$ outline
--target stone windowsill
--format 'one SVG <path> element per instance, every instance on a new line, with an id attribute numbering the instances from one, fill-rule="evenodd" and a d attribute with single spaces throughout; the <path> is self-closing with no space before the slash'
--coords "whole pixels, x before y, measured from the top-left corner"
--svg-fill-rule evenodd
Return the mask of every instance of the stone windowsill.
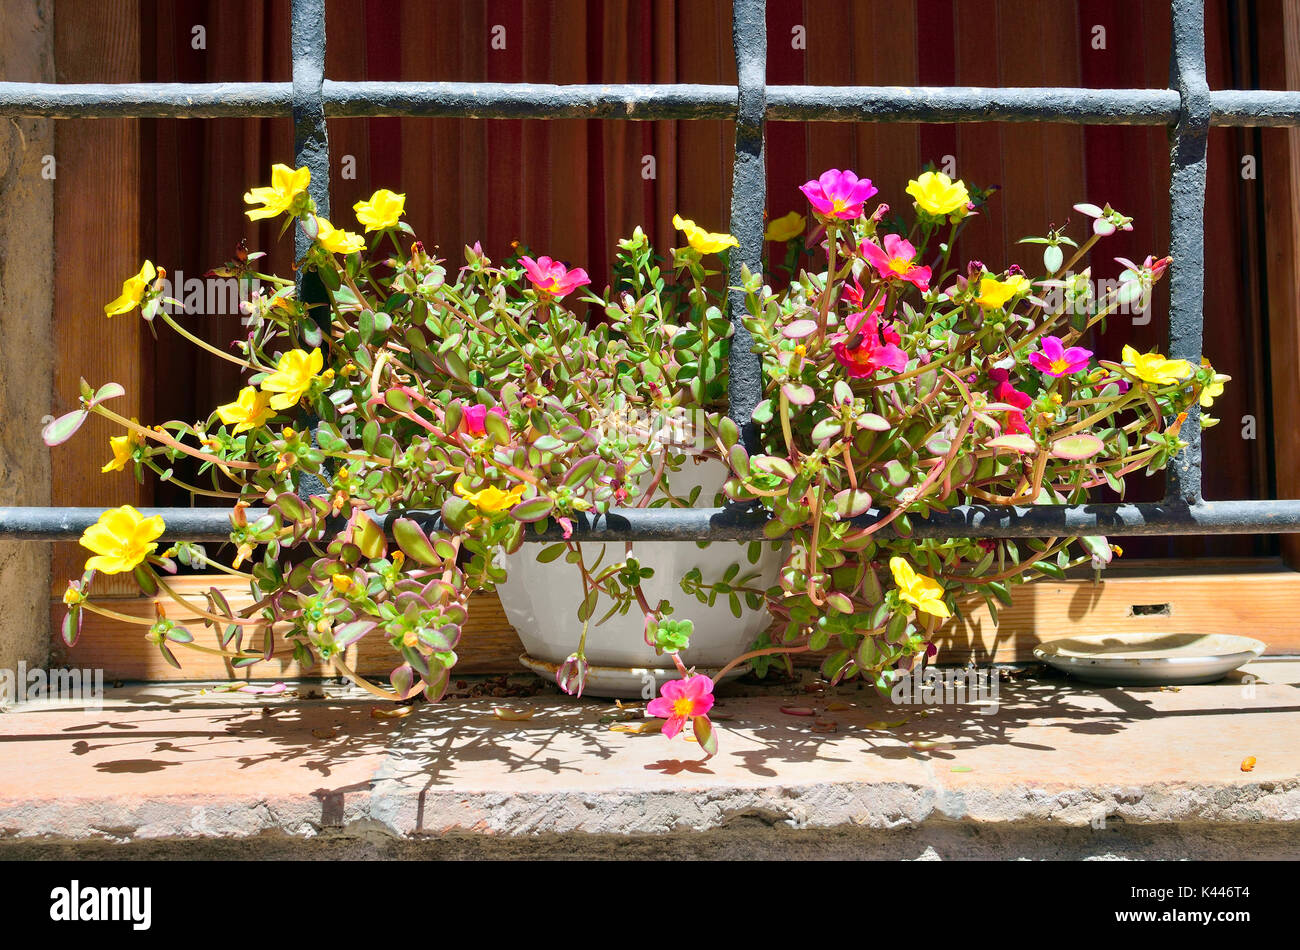
<path id="1" fill-rule="evenodd" d="M 201 693 L 198 686 L 142 685 L 108 688 L 99 712 L 41 702 L 14 705 L 0 719 L 0 824 L 2 845 L 214 840 L 305 842 L 361 835 L 398 843 L 456 839 L 540 841 L 561 833 L 572 849 L 575 834 L 673 840 L 743 828 L 780 829 L 789 843 L 837 833 L 931 833 L 966 839 L 1016 833 L 1024 841 L 1065 834 L 1083 842 L 1120 828 L 1128 835 L 1197 828 L 1204 843 L 1228 832 L 1218 852 L 1236 853 L 1249 835 L 1269 842 L 1270 857 L 1300 852 L 1300 660 L 1263 660 L 1242 671 L 1258 678 L 1251 691 L 1238 673 L 1219 684 L 1178 688 L 1095 689 L 1045 674 L 1002 683 L 998 712 L 983 716 L 970 707 L 899 707 L 869 691 L 843 687 L 820 694 L 797 687 L 723 686 L 719 692 L 721 754 L 706 763 L 691 741 L 613 731 L 602 719 L 615 710 L 611 701 L 573 700 L 548 687 L 533 697 L 455 697 L 397 719 L 371 716 L 377 703 L 360 691 L 326 686 L 322 698 Z M 500 721 L 491 711 L 500 705 L 535 711 L 528 722 Z M 786 715 L 781 706 L 812 706 L 817 718 Z M 1189 856 L 1185 842 L 1165 843 L 1170 856 Z M 816 720 L 834 720 L 835 732 L 816 731 Z M 1252 772 L 1240 770 L 1248 755 L 1258 761 Z"/>

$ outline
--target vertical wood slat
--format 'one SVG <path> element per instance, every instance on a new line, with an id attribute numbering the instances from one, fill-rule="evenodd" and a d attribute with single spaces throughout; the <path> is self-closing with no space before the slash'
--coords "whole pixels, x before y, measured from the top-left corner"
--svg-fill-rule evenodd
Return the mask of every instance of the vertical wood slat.
<path id="1" fill-rule="evenodd" d="M 148 331 L 138 312 L 106 319 L 102 306 L 119 294 L 122 282 L 141 268 L 141 181 L 140 122 L 132 118 L 57 123 L 55 133 L 55 194 L 54 343 L 56 351 L 52 413 L 57 415 L 75 408 L 80 376 L 96 387 L 112 380 L 125 386 L 126 396 L 112 402 L 111 408 L 120 415 L 144 417 L 151 401 L 144 366 Z M 79 5 L 75 13 L 64 5 L 54 12 L 56 78 L 58 82 L 137 82 L 141 75 L 140 8 L 138 0 Z M 100 468 L 111 456 L 107 438 L 122 434 L 117 427 L 93 416 L 69 443 L 52 449 L 52 504 L 57 506 L 142 505 L 151 501 L 150 487 L 137 485 L 129 471 L 101 474 Z M 72 541 L 53 546 L 52 589 L 57 593 L 82 572 L 86 552 Z M 130 578 L 103 576 L 96 580 L 96 593 L 125 594 L 137 592 Z"/>

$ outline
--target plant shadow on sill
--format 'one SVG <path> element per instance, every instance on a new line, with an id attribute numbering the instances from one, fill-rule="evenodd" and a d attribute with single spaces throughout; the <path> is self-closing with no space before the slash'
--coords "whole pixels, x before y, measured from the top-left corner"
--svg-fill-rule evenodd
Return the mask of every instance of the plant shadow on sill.
<path id="1" fill-rule="evenodd" d="M 950 762 L 961 752 L 995 745 L 1046 754 L 1058 751 L 1049 735 L 1026 735 L 1025 727 L 1047 725 L 1081 736 L 1118 736 L 1132 725 L 1159 718 L 1300 712 L 1294 687 L 1260 681 L 1259 700 L 1244 706 L 1238 699 L 1245 681 L 1239 672 L 1216 684 L 1166 692 L 1159 687 L 1092 688 L 1058 674 L 1037 672 L 1000 683 L 997 711 L 984 716 L 974 705 L 895 705 L 869 688 L 840 687 L 810 693 L 798 682 L 766 687 L 743 682 L 719 687 L 717 712 L 722 752 L 709 762 L 685 739 L 615 733 L 603 719 L 615 708 L 605 701 L 572 699 L 555 693 L 504 701 L 485 697 L 421 705 L 403 719 L 376 719 L 370 711 L 379 704 L 363 699 L 191 704 L 182 699 L 165 705 L 125 707 L 57 730 L 4 735 L 0 743 L 58 742 L 102 776 L 133 774 L 162 778 L 169 788 L 188 788 L 229 772 L 264 787 L 307 788 L 292 777 L 297 770 L 340 783 L 316 788 L 317 797 L 364 791 L 377 780 L 395 782 L 403 795 L 419 796 L 434 788 L 451 786 L 509 788 L 526 772 L 548 773 L 539 784 L 572 789 L 588 782 L 605 790 L 648 774 L 702 778 L 771 779 L 818 768 L 817 780 L 835 781 L 837 773 L 859 780 L 892 781 L 890 770 L 904 760 Z M 492 713 L 500 705 L 534 710 L 531 720 L 503 721 Z M 814 716 L 794 716 L 780 711 L 796 704 L 816 711 Z M 816 724 L 834 720 L 835 732 L 813 732 Z"/>

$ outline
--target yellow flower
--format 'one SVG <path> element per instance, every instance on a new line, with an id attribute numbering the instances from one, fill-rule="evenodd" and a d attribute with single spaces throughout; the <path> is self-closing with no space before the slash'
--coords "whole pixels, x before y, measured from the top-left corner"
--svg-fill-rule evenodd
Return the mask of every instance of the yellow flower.
<path id="1" fill-rule="evenodd" d="M 945 619 L 952 616 L 944 600 L 944 588 L 936 580 L 924 575 L 918 575 L 907 561 L 901 557 L 895 556 L 890 559 L 889 566 L 900 596 L 904 600 L 916 606 L 918 610 Z"/>
<path id="2" fill-rule="evenodd" d="M 234 425 L 233 435 L 264 425 L 274 413 L 270 406 L 272 396 L 266 392 L 259 392 L 251 387 L 244 387 L 240 392 L 235 402 L 219 406 L 216 411 L 223 425 Z"/>
<path id="3" fill-rule="evenodd" d="M 86 568 L 108 574 L 122 573 L 132 570 L 157 548 L 156 539 L 162 535 L 165 527 L 162 516 L 146 518 L 134 507 L 126 505 L 115 509 L 106 510 L 94 525 L 90 526 L 81 537 L 80 544 L 97 555 L 87 559 Z"/>
<path id="4" fill-rule="evenodd" d="M 351 232 L 335 228 L 326 218 L 317 216 L 317 242 L 327 250 L 333 253 L 348 254 L 360 251 L 365 247 L 365 241 L 362 236 Z"/>
<path id="5" fill-rule="evenodd" d="M 507 491 L 503 491 L 493 486 L 488 487 L 477 492 L 469 492 L 458 480 L 454 487 L 456 493 L 484 513 L 496 513 L 513 507 L 518 504 L 526 486 L 519 485 Z"/>
<path id="6" fill-rule="evenodd" d="M 1232 377 L 1225 374 L 1215 373 L 1209 383 L 1202 389 L 1199 399 L 1201 407 L 1210 409 L 1214 400 L 1223 394 L 1225 382 L 1231 381 Z M 1206 423 L 1207 416 L 1202 413 L 1202 426 L 1207 427 L 1215 422 Z M 1203 359 L 1202 364 L 1205 368 L 1209 368 L 1209 362 Z"/>
<path id="7" fill-rule="evenodd" d="M 367 232 L 389 228 L 396 226 L 400 217 L 404 212 L 405 194 L 397 194 L 385 189 L 380 189 L 374 193 L 368 201 L 357 202 L 353 207 L 359 222 L 364 225 Z"/>
<path id="8" fill-rule="evenodd" d="M 775 242 L 786 242 L 803 233 L 806 227 L 806 217 L 792 211 L 782 217 L 774 220 L 769 223 L 764 235 L 765 240 Z"/>
<path id="9" fill-rule="evenodd" d="M 121 294 L 111 302 L 105 305 L 104 310 L 107 317 L 126 313 L 140 305 L 148 288 L 149 284 L 153 282 L 157 272 L 154 266 L 150 261 L 146 260 L 138 274 L 124 281 Z"/>
<path id="10" fill-rule="evenodd" d="M 1030 281 L 1023 276 L 1017 275 L 1002 281 L 988 277 L 981 278 L 979 286 L 979 295 L 975 300 L 983 309 L 1000 309 L 1012 298 L 1028 292 L 1031 286 Z"/>
<path id="11" fill-rule="evenodd" d="M 63 594 L 62 600 L 66 606 L 75 606 L 85 602 L 86 598 L 80 589 L 71 582 Z"/>
<path id="12" fill-rule="evenodd" d="M 281 357 L 274 373 L 262 380 L 261 389 L 265 392 L 275 393 L 268 402 L 272 409 L 285 410 L 296 405 L 309 388 L 322 368 L 323 360 L 320 350 L 316 348 L 309 354 L 299 349 L 288 352 Z"/>
<path id="13" fill-rule="evenodd" d="M 353 585 L 353 581 L 351 577 L 341 574 L 333 574 L 331 578 L 332 585 L 335 591 L 341 594 L 346 593 Z"/>
<path id="14" fill-rule="evenodd" d="M 127 463 L 131 461 L 135 447 L 143 444 L 143 439 L 134 430 L 130 430 L 127 434 L 122 436 L 110 437 L 109 442 L 114 458 L 101 468 L 101 473 L 124 470 Z M 132 417 L 133 422 L 138 421 Z"/>
<path id="15" fill-rule="evenodd" d="M 1124 364 L 1132 366 L 1135 375 L 1144 382 L 1156 385 L 1166 385 L 1175 383 L 1185 379 L 1192 374 L 1192 366 L 1185 360 L 1170 360 L 1157 353 L 1139 354 L 1132 346 L 1124 345 L 1122 353 Z"/>
<path id="16" fill-rule="evenodd" d="M 717 253 L 729 247 L 738 246 L 739 242 L 731 234 L 709 232 L 699 227 L 691 220 L 681 218 L 680 214 L 675 214 L 673 218 L 674 226 L 685 233 L 689 244 L 693 249 L 703 254 L 712 253 Z"/>
<path id="17" fill-rule="evenodd" d="M 310 171 L 306 166 L 295 170 L 280 163 L 272 166 L 272 183 L 270 187 L 255 188 L 244 195 L 244 201 L 249 204 L 262 203 L 264 207 L 246 211 L 246 216 L 253 220 L 273 217 L 291 210 L 297 200 L 306 190 L 310 182 Z"/>
<path id="18" fill-rule="evenodd" d="M 961 180 L 954 181 L 941 172 L 925 172 L 916 179 L 910 181 L 906 191 L 923 211 L 935 216 L 963 215 L 970 200 L 967 188 Z"/>

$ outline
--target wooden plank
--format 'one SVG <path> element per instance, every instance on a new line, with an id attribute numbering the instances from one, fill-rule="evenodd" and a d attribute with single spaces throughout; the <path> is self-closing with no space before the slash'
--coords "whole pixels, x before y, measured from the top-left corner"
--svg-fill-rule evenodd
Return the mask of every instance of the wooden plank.
<path id="1" fill-rule="evenodd" d="M 54 338 L 57 343 L 52 412 L 57 415 L 75 408 L 81 376 L 96 386 L 113 380 L 125 386 L 126 395 L 110 407 L 121 415 L 145 418 L 152 402 L 145 372 L 148 331 L 137 312 L 106 320 L 102 306 L 120 294 L 122 282 L 141 267 L 141 163 L 138 119 L 102 119 L 57 123 L 55 135 L 57 168 L 54 209 L 55 259 L 60 264 L 54 271 Z M 108 0 L 102 3 L 80 5 L 78 14 L 54 17 L 56 77 L 59 82 L 132 82 L 141 79 L 140 12 L 138 0 Z M 120 428 L 94 416 L 71 442 L 53 450 L 52 504 L 57 506 L 146 505 L 152 497 L 149 487 L 136 485 L 129 471 L 101 474 L 101 467 L 110 456 L 108 437 L 122 434 Z M 73 542 L 61 542 L 53 547 L 52 590 L 61 593 L 70 577 L 80 576 L 86 552 Z M 131 589 L 130 581 L 107 577 L 104 591 L 125 593 Z"/>
<path id="2" fill-rule="evenodd" d="M 1014 606 L 1001 610 L 996 625 L 984 607 L 971 608 L 963 621 L 948 624 L 939 640 L 943 662 L 1005 662 L 1031 660 L 1033 647 L 1043 641 L 1076 634 L 1145 631 L 1196 632 L 1235 632 L 1265 640 L 1270 655 L 1300 655 L 1300 617 L 1293 608 L 1300 600 L 1300 572 L 1286 570 L 1278 561 L 1240 561 L 1217 571 L 1197 561 L 1160 566 L 1160 576 L 1143 575 L 1152 565 L 1136 565 L 1113 572 L 1095 587 L 1091 578 L 1035 582 L 1013 590 Z M 221 658 L 180 649 L 181 671 L 170 667 L 144 638 L 145 627 L 89 615 L 77 646 L 69 651 L 56 637 L 51 664 L 104 670 L 106 679 L 137 680 L 223 679 L 228 674 Z M 456 669 L 463 674 L 517 671 L 522 647 L 495 594 L 472 597 L 471 616 L 457 651 L 462 660 Z M 382 637 L 369 638 L 348 654 L 349 663 L 366 675 L 384 675 L 397 664 Z M 323 675 L 319 667 L 300 668 L 287 657 L 239 673 L 241 679 L 287 678 Z M 113 601 L 112 608 L 132 616 L 153 618 L 155 597 Z M 212 582 L 204 577 L 182 577 L 174 584 L 183 597 L 198 600 Z M 219 584 L 236 611 L 250 603 L 247 591 L 235 584 Z M 51 611 L 55 629 L 62 616 L 63 604 L 52 599 Z M 212 632 L 196 628 L 197 643 L 212 645 Z M 286 653 L 283 638 L 276 636 L 276 654 Z M 1158 611 L 1147 615 L 1134 607 Z"/>
<path id="3" fill-rule="evenodd" d="M 167 664 L 155 646 L 145 640 L 146 627 L 87 613 L 81 637 L 75 647 L 68 649 L 55 633 L 50 664 L 104 670 L 105 679 L 136 680 L 223 679 L 230 675 L 223 658 L 182 648 L 175 650 L 183 668 L 179 671 Z M 463 674 L 520 670 L 518 656 L 524 652 L 495 595 L 474 595 L 470 602 L 471 617 L 458 652 L 462 658 L 456 669 Z M 237 673 L 238 679 L 295 678 L 328 675 L 317 665 L 303 668 L 294 662 L 280 628 L 276 628 L 273 660 Z M 386 675 L 398 662 L 382 637 L 370 637 L 348 651 L 347 662 L 365 675 Z M 180 621 L 184 612 L 164 595 L 113 600 L 111 609 L 130 616 L 153 619 L 157 602 L 163 604 L 169 617 Z M 190 576 L 176 579 L 172 587 L 186 600 L 202 603 L 202 592 L 215 585 L 210 577 Z M 237 612 L 252 603 L 246 587 L 236 583 L 218 585 Z M 199 645 L 215 647 L 215 636 L 209 629 L 189 624 Z M 51 599 L 51 618 L 56 631 L 65 610 L 60 600 Z M 260 643 L 264 628 L 259 627 L 246 636 L 246 643 Z"/>

